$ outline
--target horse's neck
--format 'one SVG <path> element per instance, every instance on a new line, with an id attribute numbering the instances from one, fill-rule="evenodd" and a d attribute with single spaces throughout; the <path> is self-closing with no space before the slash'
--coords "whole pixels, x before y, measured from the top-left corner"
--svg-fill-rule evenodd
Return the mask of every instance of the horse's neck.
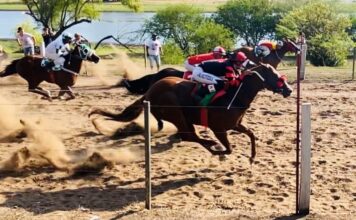
<path id="1" fill-rule="evenodd" d="M 258 92 L 262 90 L 263 88 L 263 84 L 262 82 L 258 82 L 255 80 L 251 79 L 247 79 L 242 82 L 240 90 L 236 98 L 233 103 L 233 106 L 241 108 L 248 108 L 255 98 L 257 96 Z M 237 91 L 236 89 L 235 93 Z"/>
<path id="2" fill-rule="evenodd" d="M 72 59 L 68 61 L 66 68 L 67 68 L 75 72 L 79 73 L 81 68 L 82 62 L 82 60 L 77 58 L 75 58 L 73 57 Z"/>

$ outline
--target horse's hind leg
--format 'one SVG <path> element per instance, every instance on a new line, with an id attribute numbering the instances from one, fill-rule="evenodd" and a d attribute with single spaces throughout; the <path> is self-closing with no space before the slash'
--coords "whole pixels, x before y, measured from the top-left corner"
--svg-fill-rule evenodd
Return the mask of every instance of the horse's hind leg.
<path id="1" fill-rule="evenodd" d="M 216 151 L 211 150 L 211 146 L 213 146 L 217 144 L 215 141 L 211 140 L 207 140 L 199 138 L 196 133 L 193 124 L 187 122 L 180 108 L 177 109 L 173 108 L 170 111 L 169 115 L 166 115 L 165 121 L 166 120 L 170 122 L 176 126 L 178 130 L 178 132 L 177 132 L 183 141 L 194 142 L 201 144 L 206 149 L 213 154 L 216 154 Z M 161 121 L 160 118 L 160 112 L 158 111 L 152 111 L 152 113 L 159 123 Z"/>
<path id="2" fill-rule="evenodd" d="M 220 155 L 231 154 L 232 151 L 231 146 L 227 137 L 227 132 L 225 131 L 220 131 L 222 130 L 216 131 L 213 130 L 214 134 L 216 137 L 223 145 L 226 149 L 225 151 L 217 151 Z"/>
<path id="3" fill-rule="evenodd" d="M 251 152 L 250 163 L 253 163 L 254 159 L 256 155 L 255 142 L 256 139 L 254 134 L 251 130 L 247 128 L 243 125 L 241 124 L 239 124 L 233 129 L 241 133 L 243 133 L 250 137 L 251 145 Z"/>
<path id="4" fill-rule="evenodd" d="M 31 92 L 38 94 L 39 94 L 45 97 L 49 100 L 51 101 L 52 99 L 51 100 L 51 95 L 50 91 L 49 91 L 37 86 L 38 85 L 34 85 L 30 84 L 28 88 L 28 91 Z"/>

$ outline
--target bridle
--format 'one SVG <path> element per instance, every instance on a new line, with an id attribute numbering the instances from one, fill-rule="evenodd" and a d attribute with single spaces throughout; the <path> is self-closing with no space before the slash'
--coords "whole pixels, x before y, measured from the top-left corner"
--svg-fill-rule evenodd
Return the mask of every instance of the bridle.
<path id="1" fill-rule="evenodd" d="M 249 69 L 248 70 L 252 72 L 242 75 L 238 76 L 243 78 L 239 80 L 241 81 L 241 82 L 233 97 L 228 106 L 227 109 L 228 110 L 230 109 L 232 104 L 236 98 L 243 84 L 243 80 L 245 76 L 249 75 L 256 74 L 259 79 L 264 83 L 266 82 L 266 80 L 259 72 L 255 71 L 251 71 L 252 70 L 253 70 L 263 65 L 260 65 L 253 67 Z M 287 79 L 285 75 L 281 75 L 283 76 L 279 76 L 279 78 L 277 82 L 277 87 L 279 88 L 283 87 L 284 83 Z"/>

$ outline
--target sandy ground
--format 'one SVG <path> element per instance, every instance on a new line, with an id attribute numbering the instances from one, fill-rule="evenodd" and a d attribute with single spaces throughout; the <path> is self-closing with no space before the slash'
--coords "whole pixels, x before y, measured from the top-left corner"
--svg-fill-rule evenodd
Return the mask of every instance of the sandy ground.
<path id="1" fill-rule="evenodd" d="M 245 124 L 253 130 L 258 138 L 257 145 L 257 154 L 255 163 L 251 166 L 248 160 L 250 150 L 248 137 L 230 131 L 229 138 L 233 145 L 233 152 L 224 162 L 212 156 L 198 144 L 182 142 L 174 136 L 171 129 L 153 134 L 152 176 L 153 186 L 152 211 L 145 211 L 144 164 L 143 158 L 144 140 L 142 136 L 133 136 L 115 139 L 97 133 L 87 115 L 93 107 L 102 107 L 112 110 L 121 110 L 139 97 L 130 94 L 122 88 L 107 88 L 118 81 L 118 76 L 81 76 L 75 87 L 77 99 L 69 101 L 54 100 L 52 103 L 41 99 L 35 94 L 27 92 L 26 86 L 19 78 L 0 79 L 1 106 L 0 111 L 0 134 L 4 137 L 12 131 L 23 127 L 19 122 L 20 118 L 35 127 L 33 137 L 21 138 L 3 138 L 0 143 L 0 161 L 7 161 L 13 153 L 25 147 L 31 152 L 45 150 L 42 154 L 42 159 L 30 158 L 30 162 L 16 172 L 1 172 L 0 177 L 0 207 L 1 219 L 203 219 L 294 219 L 295 203 L 295 109 L 296 93 L 285 99 L 268 91 L 264 91 L 259 94 L 245 118 Z M 312 103 L 312 152 L 311 213 L 307 219 L 353 219 L 356 214 L 356 110 L 356 82 L 307 80 L 302 85 L 303 101 Z M 111 158 L 116 158 L 112 167 L 107 167 L 99 174 L 74 175 L 70 172 L 56 169 L 43 159 L 50 154 L 55 158 L 62 157 L 62 166 L 69 166 L 73 158 L 84 157 L 96 150 L 100 151 L 111 150 Z M 116 127 L 127 127 L 127 125 L 98 119 L 98 123 L 109 131 Z M 198 128 L 201 136 L 208 138 L 213 138 L 210 133 Z M 55 90 L 55 86 L 44 83 L 43 87 Z"/>

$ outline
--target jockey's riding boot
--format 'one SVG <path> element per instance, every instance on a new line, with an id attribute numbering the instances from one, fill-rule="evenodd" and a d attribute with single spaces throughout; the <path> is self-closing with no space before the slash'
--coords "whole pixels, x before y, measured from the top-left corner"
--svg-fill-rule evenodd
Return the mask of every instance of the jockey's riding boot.
<path id="1" fill-rule="evenodd" d="M 52 67 L 52 70 L 55 71 L 59 71 L 63 68 L 60 68 L 63 66 L 59 65 L 56 65 Z"/>

